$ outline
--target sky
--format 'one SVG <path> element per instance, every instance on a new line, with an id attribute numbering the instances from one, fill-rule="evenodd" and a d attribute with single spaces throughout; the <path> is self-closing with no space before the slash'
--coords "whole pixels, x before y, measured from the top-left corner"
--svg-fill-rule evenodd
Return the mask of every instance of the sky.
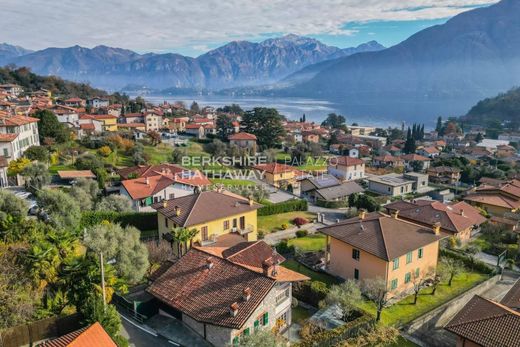
<path id="1" fill-rule="evenodd" d="M 457 14 L 476 7 L 490 5 L 498 0 L 246 0 L 65 0 L 55 1 L 33 0 L 0 0 L 2 11 L 2 29 L 0 41 L 35 50 L 51 47 L 65 47 L 78 45 L 90 48 L 99 45 L 126 48 L 140 53 L 151 52 L 161 53 L 173 52 L 195 57 L 233 40 L 247 40 L 256 42 L 272 37 L 294 34 L 312 37 L 341 48 L 350 47 L 369 41 L 375 40 L 386 46 L 397 44 L 414 33 L 432 25 L 440 24 Z"/>

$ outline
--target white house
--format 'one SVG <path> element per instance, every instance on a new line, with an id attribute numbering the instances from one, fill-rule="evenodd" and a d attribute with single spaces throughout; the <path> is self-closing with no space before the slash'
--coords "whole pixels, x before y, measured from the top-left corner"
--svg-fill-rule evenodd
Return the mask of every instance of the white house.
<path id="1" fill-rule="evenodd" d="M 347 156 L 343 156 L 341 157 L 331 158 L 328 163 L 327 172 L 337 178 L 344 181 L 356 180 L 361 179 L 365 177 L 365 162 L 359 158 L 355 158 Z"/>
<path id="2" fill-rule="evenodd" d="M 26 149 L 31 146 L 40 146 L 37 122 L 40 121 L 36 118 L 26 116 L 17 115 L 13 116 L 0 116 L 0 155 L 6 158 L 8 163 L 21 157 Z"/>

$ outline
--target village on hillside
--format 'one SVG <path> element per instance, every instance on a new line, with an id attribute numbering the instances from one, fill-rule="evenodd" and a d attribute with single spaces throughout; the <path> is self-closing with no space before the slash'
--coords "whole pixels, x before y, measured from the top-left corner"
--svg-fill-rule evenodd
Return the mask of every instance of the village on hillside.
<path id="1" fill-rule="evenodd" d="M 520 134 L 505 127 L 493 137 L 479 124 L 463 124 L 455 118 L 439 119 L 435 129 L 425 129 L 424 124 L 404 124 L 398 128 L 380 128 L 364 124 L 349 124 L 343 115 L 325 114 L 323 123 L 308 122 L 305 115 L 291 121 L 270 107 L 245 110 L 235 104 L 219 108 L 179 102 L 154 105 L 140 98 L 62 96 L 47 90 L 29 90 L 15 84 L 0 84 L 0 264 L 4 277 L 1 281 L 0 345 L 70 346 L 72 341 L 85 346 L 124 346 L 144 338 L 144 345 L 223 346 L 518 346 L 520 342 L 520 156 Z M 136 335 L 121 335 L 121 322 Z"/>

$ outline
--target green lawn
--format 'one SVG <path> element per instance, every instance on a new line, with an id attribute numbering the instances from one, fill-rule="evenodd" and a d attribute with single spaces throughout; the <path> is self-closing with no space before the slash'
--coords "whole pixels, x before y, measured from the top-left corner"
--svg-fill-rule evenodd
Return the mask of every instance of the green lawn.
<path id="1" fill-rule="evenodd" d="M 339 282 L 336 278 L 325 273 L 318 272 L 314 271 L 299 263 L 293 259 L 289 259 L 282 264 L 282 266 L 307 276 L 313 281 L 319 281 L 324 283 L 330 286 L 339 283 Z"/>
<path id="2" fill-rule="evenodd" d="M 439 285 L 435 295 L 431 295 L 431 288 L 425 288 L 420 292 L 417 304 L 413 305 L 413 295 L 407 297 L 395 304 L 383 310 L 381 319 L 384 324 L 391 325 L 398 325 L 405 324 L 424 314 L 448 301 L 487 279 L 487 275 L 471 272 L 465 272 L 455 277 L 451 287 L 444 283 Z M 375 315 L 376 312 L 374 304 L 366 302 L 360 306 L 365 310 Z"/>
<path id="3" fill-rule="evenodd" d="M 316 218 L 316 214 L 304 211 L 298 211 L 296 212 L 290 212 L 279 214 L 266 216 L 262 216 L 258 217 L 258 229 L 262 231 L 266 234 L 275 231 L 282 230 L 281 228 L 282 224 L 287 224 L 288 227 L 292 227 L 292 220 L 297 217 L 302 217 L 307 219 L 311 221 Z"/>
<path id="4" fill-rule="evenodd" d="M 164 144 L 160 144 L 156 146 L 144 146 L 144 153 L 148 155 L 150 159 L 148 164 L 159 164 L 164 163 L 169 161 L 172 151 L 173 153 L 173 149 L 170 145 Z"/>
<path id="5" fill-rule="evenodd" d="M 225 186 L 252 186 L 256 185 L 256 183 L 252 181 L 247 180 L 235 179 L 211 179 L 212 183 L 215 184 L 222 184 Z"/>
<path id="6" fill-rule="evenodd" d="M 74 166 L 73 165 L 63 164 L 55 164 L 57 165 L 53 165 L 49 166 L 49 171 L 52 175 L 57 174 L 57 171 L 68 170 L 75 170 Z"/>
<path id="7" fill-rule="evenodd" d="M 287 244 L 292 245 L 306 252 L 324 250 L 326 245 L 326 239 L 325 235 L 321 234 L 310 235 L 305 237 L 299 238 L 294 238 L 289 240 Z"/>

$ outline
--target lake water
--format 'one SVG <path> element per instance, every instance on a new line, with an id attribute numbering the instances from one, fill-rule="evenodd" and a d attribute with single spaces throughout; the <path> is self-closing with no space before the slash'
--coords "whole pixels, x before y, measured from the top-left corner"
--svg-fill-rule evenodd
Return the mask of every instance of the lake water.
<path id="1" fill-rule="evenodd" d="M 357 123 L 361 125 L 377 126 L 385 128 L 389 126 L 400 127 L 403 122 L 407 126 L 415 122 L 424 123 L 426 128 L 430 129 L 434 128 L 438 116 L 444 117 L 464 114 L 474 102 L 473 100 L 463 101 L 458 100 L 426 101 L 422 102 L 397 100 L 374 100 L 364 101 L 358 100 L 354 103 L 343 104 L 322 100 L 291 97 L 239 97 L 215 95 L 161 95 L 157 96 L 145 95 L 144 97 L 147 101 L 157 104 L 167 101 L 169 102 L 182 101 L 188 106 L 195 100 L 200 106 L 212 106 L 216 108 L 234 103 L 239 105 L 246 110 L 256 107 L 270 107 L 275 108 L 289 119 L 297 120 L 305 113 L 307 121 L 320 123 L 325 119 L 326 115 L 333 112 L 345 116 L 348 124 Z"/>

